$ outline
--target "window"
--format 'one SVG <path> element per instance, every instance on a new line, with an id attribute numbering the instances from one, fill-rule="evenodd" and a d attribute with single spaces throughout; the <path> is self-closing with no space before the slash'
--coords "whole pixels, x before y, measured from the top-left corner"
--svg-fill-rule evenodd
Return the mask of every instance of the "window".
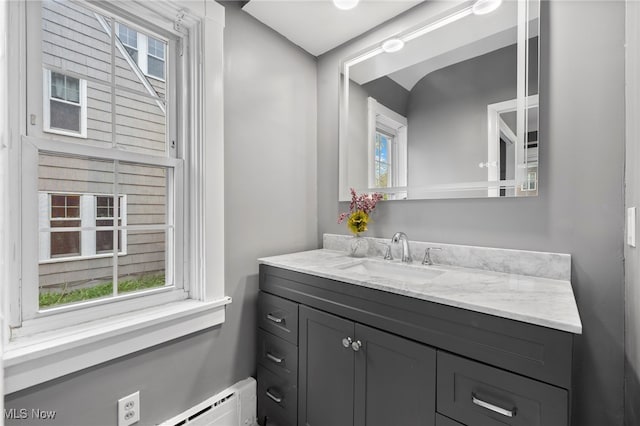
<path id="1" fill-rule="evenodd" d="M 381 131 L 381 129 L 376 129 L 376 135 L 374 155 L 374 165 L 375 187 L 378 188 L 384 188 L 392 186 L 392 172 L 391 153 L 391 147 L 393 143 L 393 137 Z"/>
<path id="2" fill-rule="evenodd" d="M 44 95 L 44 131 L 79 137 L 86 137 L 86 80 L 74 77 L 57 72 L 45 69 L 44 74 L 44 84 L 46 97 Z"/>
<path id="3" fill-rule="evenodd" d="M 34 261 L 38 264 L 28 268 L 28 280 L 37 290 L 37 298 L 23 307 L 23 319 L 37 318 L 50 309 L 82 309 L 88 301 L 117 302 L 138 293 L 146 294 L 151 290 L 167 292 L 175 300 L 186 298 L 183 270 L 179 259 L 183 259 L 183 205 L 184 159 L 176 148 L 178 137 L 178 125 L 175 119 L 179 107 L 176 96 L 167 96 L 176 86 L 175 81 L 157 81 L 151 85 L 130 58 L 151 64 L 155 73 L 164 76 L 166 67 L 179 65 L 166 63 L 167 36 L 160 28 L 124 25 L 124 18 L 88 5 L 68 0 L 38 2 L 39 22 L 34 17 L 33 24 L 41 31 L 40 54 L 31 57 L 43 71 L 45 80 L 45 118 L 49 118 L 41 130 L 34 126 L 28 127 L 28 136 L 36 137 L 25 148 L 23 160 L 26 167 L 37 169 L 37 175 L 25 177 L 32 180 L 32 192 L 26 194 L 25 202 L 34 201 L 38 215 L 32 219 L 39 224 L 37 257 L 25 256 L 25 262 Z M 71 27 L 60 24 L 75 19 L 78 23 Z M 159 62 L 147 62 L 147 56 L 157 58 Z M 81 141 L 74 137 L 80 134 L 84 135 Z"/>
<path id="4" fill-rule="evenodd" d="M 9 341 L 3 354 L 5 392 L 10 393 L 223 323 L 229 298 L 224 296 L 224 198 L 223 159 L 218 155 L 223 143 L 223 101 L 219 86 L 213 83 L 222 79 L 224 8 L 212 0 L 205 0 L 195 8 L 184 0 L 169 0 L 160 6 L 146 2 L 91 2 L 65 0 L 19 1 L 6 3 L 11 15 L 7 40 L 8 92 L 0 101 L 25 106 L 11 109 L 7 129 L 13 143 L 0 151 L 8 183 L 1 202 L 11 205 L 7 238 L 0 241 L 7 254 L 11 248 L 11 268 L 7 287 L 9 308 L 3 320 Z M 80 82 L 80 103 L 86 105 L 86 138 L 80 139 L 75 131 L 48 131 L 46 110 L 51 89 L 51 71 Z M 164 43 L 164 80 L 149 82 L 118 39 L 118 21 Z M 51 256 L 51 237 L 65 232 L 76 240 L 54 243 L 55 256 Z M 56 222 L 76 222 L 62 229 Z M 184 44 L 183 52 L 176 54 L 176 47 Z M 84 257 L 85 252 L 95 250 L 95 255 Z M 63 82 L 71 88 L 74 80 Z M 86 84 L 86 99 L 81 93 Z"/>
<path id="5" fill-rule="evenodd" d="M 80 217 L 80 196 L 74 195 L 51 194 L 50 197 L 51 204 L 50 209 L 50 225 L 51 229 L 50 248 L 50 253 L 52 257 L 67 256 L 79 256 L 81 252 L 80 247 L 80 232 L 72 229 L 80 228 L 81 224 Z"/>
<path id="6" fill-rule="evenodd" d="M 369 159 L 368 163 L 369 173 L 369 185 L 370 189 L 402 188 L 407 186 L 407 132 L 408 124 L 406 118 L 383 105 L 370 97 L 368 103 L 369 149 Z M 388 199 L 395 199 L 406 198 L 407 191 L 404 189 L 386 191 L 384 196 Z"/>
<path id="7" fill-rule="evenodd" d="M 117 226 L 123 226 L 121 211 L 125 204 L 124 197 L 121 196 L 117 207 L 115 205 L 115 198 L 112 196 L 95 196 L 96 206 L 96 225 L 99 229 L 105 227 L 110 228 L 107 230 L 96 230 L 96 253 L 112 252 L 114 245 L 113 233 L 114 221 L 117 217 Z M 122 253 L 122 240 L 121 236 L 122 231 L 119 231 L 117 238 L 118 253 Z"/>
<path id="8" fill-rule="evenodd" d="M 165 54 L 167 43 L 150 35 L 139 32 L 122 23 L 117 23 L 118 32 L 118 36 L 127 53 L 145 75 L 161 80 L 165 80 Z"/>
<path id="9" fill-rule="evenodd" d="M 115 204 L 115 197 L 111 195 L 44 193 L 39 193 L 39 211 L 46 216 L 39 219 L 40 225 L 39 253 L 41 263 L 56 263 L 78 259 L 85 259 L 103 257 L 113 252 L 114 236 L 114 229 L 119 228 L 117 236 L 118 255 L 122 256 L 126 254 L 127 233 L 126 228 L 126 211 L 126 196 L 119 196 L 117 224 L 114 224 Z"/>
<path id="10" fill-rule="evenodd" d="M 165 50 L 165 46 L 163 42 L 154 38 L 150 36 L 148 38 L 148 49 L 147 72 L 148 75 L 156 77 L 160 79 L 164 79 L 164 70 Z"/>

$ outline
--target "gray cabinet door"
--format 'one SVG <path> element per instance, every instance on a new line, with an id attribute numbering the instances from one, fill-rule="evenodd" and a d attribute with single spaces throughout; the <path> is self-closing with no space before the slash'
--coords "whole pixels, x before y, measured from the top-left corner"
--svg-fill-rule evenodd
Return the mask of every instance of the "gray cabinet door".
<path id="1" fill-rule="evenodd" d="M 313 426 L 353 426 L 354 414 L 354 352 L 351 347 L 343 347 L 343 338 L 354 338 L 354 323 L 350 321 L 301 305 L 299 309 L 299 388 L 298 425 Z"/>
<path id="2" fill-rule="evenodd" d="M 428 346 L 362 325 L 356 324 L 356 341 L 362 345 L 356 353 L 355 402 L 355 426 L 435 426 L 436 375 L 436 351 Z"/>

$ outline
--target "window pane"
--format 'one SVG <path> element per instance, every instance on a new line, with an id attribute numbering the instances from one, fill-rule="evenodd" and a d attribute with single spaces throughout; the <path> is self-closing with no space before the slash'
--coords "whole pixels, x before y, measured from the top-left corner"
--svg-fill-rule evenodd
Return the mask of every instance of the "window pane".
<path id="1" fill-rule="evenodd" d="M 74 132 L 80 132 L 81 124 L 81 108 L 82 107 L 52 100 L 50 102 L 50 124 L 51 128 L 73 131 Z"/>
<path id="2" fill-rule="evenodd" d="M 66 263 L 60 263 L 40 265 L 39 309 L 47 309 L 63 305 L 101 298 L 107 298 L 113 296 L 112 271 L 112 258 L 103 258 L 96 261 L 78 261 L 70 264 Z M 92 269 L 88 268 L 88 263 L 92 263 Z"/>
<path id="3" fill-rule="evenodd" d="M 164 61 L 156 58 L 152 56 L 148 56 L 148 74 L 159 78 L 164 79 Z"/>
<path id="4" fill-rule="evenodd" d="M 167 156 L 166 130 L 167 131 L 165 114 L 159 106 L 165 106 L 163 102 L 150 98 L 137 95 L 126 91 L 118 90 L 116 100 L 116 137 L 118 145 L 127 151 L 153 155 Z"/>
<path id="5" fill-rule="evenodd" d="M 96 253 L 102 253 L 109 252 L 113 251 L 113 229 L 109 230 L 96 230 Z M 113 227 L 113 220 L 96 220 L 96 227 L 102 227 L 106 226 Z M 118 231 L 118 251 L 121 252 L 122 250 L 122 231 Z"/>
<path id="6" fill-rule="evenodd" d="M 76 103 L 80 103 L 80 98 L 79 94 L 80 88 L 80 80 L 76 78 L 52 71 L 51 72 L 51 97 Z"/>
<path id="7" fill-rule="evenodd" d="M 149 54 L 154 56 L 160 59 L 165 59 L 165 43 L 161 41 L 150 36 L 148 36 L 148 50 Z"/>
<path id="8" fill-rule="evenodd" d="M 91 10 L 75 2 L 67 0 L 44 0 L 42 4 L 42 60 L 45 68 L 63 70 L 105 81 L 111 81 L 111 42 L 109 20 L 95 13 Z"/>
<path id="9" fill-rule="evenodd" d="M 79 256 L 81 253 L 80 231 L 73 231 L 65 232 L 61 229 L 56 229 L 51 231 L 50 246 L 51 257 L 62 257 Z M 51 228 L 80 227 L 80 221 L 51 221 Z"/>
<path id="10" fill-rule="evenodd" d="M 76 78 L 65 76 L 65 80 L 66 94 L 65 99 L 70 102 L 80 103 L 80 79 Z"/>
<path id="11" fill-rule="evenodd" d="M 118 28 L 119 26 L 119 31 L 118 36 L 122 43 L 130 47 L 137 48 L 137 31 L 119 22 Z"/>
<path id="12" fill-rule="evenodd" d="M 65 76 L 62 74 L 54 72 L 51 72 L 51 97 L 64 100 L 65 98 Z"/>
<path id="13" fill-rule="evenodd" d="M 167 168 L 130 163 L 120 163 L 118 177 L 118 189 L 120 194 L 126 194 L 126 214 L 123 218 L 127 226 L 138 225 L 167 225 L 167 178 L 168 172 Z"/>
<path id="14" fill-rule="evenodd" d="M 92 81 L 87 81 L 87 138 L 80 141 L 83 145 L 87 144 L 100 147 L 109 148 L 113 147 L 112 119 L 111 90 L 108 86 L 96 83 Z"/>
<path id="15" fill-rule="evenodd" d="M 161 287 L 172 281 L 166 277 L 166 256 L 167 244 L 166 231 L 127 231 L 127 255 L 118 257 L 118 289 L 119 293 L 125 293 L 144 290 L 150 288 Z"/>

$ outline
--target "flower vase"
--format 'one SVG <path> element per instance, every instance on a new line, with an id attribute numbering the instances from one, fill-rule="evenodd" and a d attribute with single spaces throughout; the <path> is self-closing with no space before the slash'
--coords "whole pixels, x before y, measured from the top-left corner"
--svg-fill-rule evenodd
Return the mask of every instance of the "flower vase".
<path id="1" fill-rule="evenodd" d="M 355 234 L 353 238 L 351 239 L 350 244 L 350 254 L 352 257 L 361 258 L 366 256 L 368 252 L 369 246 L 368 240 L 364 237 L 360 236 L 360 234 Z"/>

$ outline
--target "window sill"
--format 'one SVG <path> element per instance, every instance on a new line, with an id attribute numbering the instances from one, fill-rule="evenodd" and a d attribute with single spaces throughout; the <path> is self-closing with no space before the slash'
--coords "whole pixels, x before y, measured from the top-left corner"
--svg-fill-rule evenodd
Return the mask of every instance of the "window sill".
<path id="1" fill-rule="evenodd" d="M 225 319 L 225 306 L 231 302 L 231 298 L 225 297 L 218 300 L 207 302 L 192 300 L 185 300 L 112 317 L 45 333 L 14 339 L 6 346 L 3 358 L 4 366 L 4 393 L 8 394 L 138 351 L 223 323 Z"/>

